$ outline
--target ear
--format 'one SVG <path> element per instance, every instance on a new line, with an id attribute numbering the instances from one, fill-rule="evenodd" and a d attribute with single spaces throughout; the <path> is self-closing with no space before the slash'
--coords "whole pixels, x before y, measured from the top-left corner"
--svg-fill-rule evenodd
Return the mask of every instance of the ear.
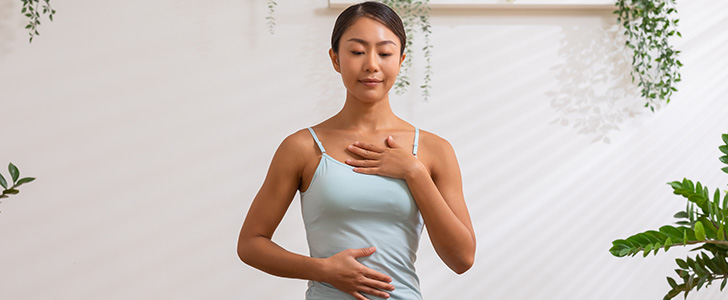
<path id="1" fill-rule="evenodd" d="M 406 54 L 404 52 L 401 57 L 400 61 L 399 63 L 401 68 L 401 65 L 405 59 L 406 58 Z"/>
<path id="2" fill-rule="evenodd" d="M 333 65 L 334 69 L 339 73 L 341 73 L 340 65 L 339 60 L 338 54 L 336 54 L 330 47 L 329 51 L 329 55 Z"/>

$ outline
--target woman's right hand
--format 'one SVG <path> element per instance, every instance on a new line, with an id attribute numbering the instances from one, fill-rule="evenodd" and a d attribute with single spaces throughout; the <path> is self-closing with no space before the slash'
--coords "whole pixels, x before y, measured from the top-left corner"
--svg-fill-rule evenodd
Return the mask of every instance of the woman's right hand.
<path id="1" fill-rule="evenodd" d="M 359 249 L 347 249 L 325 259 L 326 265 L 326 271 L 324 277 L 324 281 L 332 285 L 342 291 L 353 296 L 359 300 L 368 300 L 360 293 L 364 293 L 375 296 L 388 299 L 390 294 L 381 290 L 394 291 L 394 286 L 389 283 L 393 280 L 388 276 L 370 269 L 359 262 L 354 258 L 368 256 L 372 254 L 376 251 L 375 247 Z"/>

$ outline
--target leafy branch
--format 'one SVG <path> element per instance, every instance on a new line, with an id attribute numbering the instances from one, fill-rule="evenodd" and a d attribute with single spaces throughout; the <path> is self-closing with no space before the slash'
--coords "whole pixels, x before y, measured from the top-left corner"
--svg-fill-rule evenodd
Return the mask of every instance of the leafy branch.
<path id="1" fill-rule="evenodd" d="M 20 172 L 18 168 L 13 164 L 9 162 L 8 168 L 11 178 L 11 185 L 7 184 L 9 183 L 1 173 L 0 176 L 0 185 L 3 189 L 2 194 L 0 194 L 0 199 L 9 197 L 9 195 L 14 195 L 19 193 L 18 187 L 26 183 L 32 182 L 36 178 L 30 177 L 20 178 Z"/>
<path id="2" fill-rule="evenodd" d="M 689 257 L 685 260 L 676 259 L 679 269 L 675 270 L 682 282 L 678 284 L 672 277 L 666 277 L 671 288 L 665 296 L 665 300 L 673 298 L 683 292 L 685 297 L 695 287 L 698 291 L 701 287 L 710 285 L 712 281 L 722 279 L 721 292 L 728 281 L 728 263 L 725 258 L 728 254 L 728 199 L 728 193 L 721 197 L 721 191 L 717 189 L 711 194 L 708 187 L 703 186 L 700 182 L 694 183 L 687 179 L 668 183 L 673 189 L 673 193 L 682 196 L 687 199 L 686 209 L 675 214 L 675 218 L 679 219 L 674 226 L 668 225 L 660 227 L 658 231 L 650 230 L 633 235 L 625 239 L 619 239 L 612 242 L 612 247 L 609 251 L 616 257 L 634 256 L 642 251 L 644 258 L 651 253 L 656 255 L 661 248 L 666 252 L 673 246 L 700 245 L 692 250 L 701 250 L 699 255 L 694 259 Z M 722 162 L 728 165 L 728 134 L 722 134 L 724 145 L 717 147 L 724 155 L 718 158 Z M 728 174 L 728 167 L 724 167 L 722 171 Z"/>
<path id="3" fill-rule="evenodd" d="M 678 69 L 683 65 L 677 58 L 680 51 L 676 51 L 669 42 L 669 38 L 674 35 L 682 37 L 677 29 L 678 19 L 674 17 L 677 13 L 675 0 L 618 0 L 614 5 L 618 7 L 613 13 L 618 15 L 617 20 L 623 27 L 628 38 L 626 42 L 627 46 L 634 50 L 632 64 L 633 68 L 630 73 L 633 84 L 636 76 L 639 82 L 638 86 L 642 87 L 641 96 L 647 99 L 644 107 L 649 107 L 653 112 L 659 98 L 668 103 L 673 92 L 678 90 L 673 86 L 682 79 Z"/>
<path id="4" fill-rule="evenodd" d="M 41 24 L 40 22 L 40 11 L 38 7 L 40 3 L 40 0 L 21 0 L 23 3 L 22 13 L 29 18 L 29 22 L 24 29 L 27 29 L 30 36 L 29 43 L 32 43 L 33 37 L 40 34 L 38 33 L 37 26 Z M 53 16 L 56 11 L 52 9 L 50 4 L 50 0 L 43 0 L 42 13 L 44 14 L 48 14 L 50 21 L 53 21 Z"/>

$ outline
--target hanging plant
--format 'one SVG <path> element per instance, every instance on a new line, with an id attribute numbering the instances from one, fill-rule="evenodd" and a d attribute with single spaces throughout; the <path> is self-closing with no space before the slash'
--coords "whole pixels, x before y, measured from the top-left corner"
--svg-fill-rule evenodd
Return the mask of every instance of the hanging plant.
<path id="1" fill-rule="evenodd" d="M 267 0 L 267 6 L 269 10 L 268 12 L 268 16 L 266 17 L 268 29 L 269 29 L 270 34 L 274 34 L 275 20 L 274 15 L 275 11 L 275 7 L 277 4 L 275 1 L 271 0 Z"/>
<path id="2" fill-rule="evenodd" d="M 40 11 L 38 7 L 40 3 L 40 0 L 22 0 L 23 4 L 22 13 L 29 18 L 29 22 L 24 29 L 27 29 L 30 36 L 29 39 L 29 43 L 32 43 L 33 37 L 40 34 L 38 33 L 37 26 L 41 24 L 40 22 Z M 52 9 L 50 4 L 50 0 L 43 0 L 44 3 L 42 9 L 42 14 L 48 14 L 50 21 L 53 21 L 53 16 L 56 11 Z"/>
<path id="3" fill-rule="evenodd" d="M 686 178 L 681 181 L 669 182 L 674 194 L 683 196 L 687 201 L 686 209 L 675 214 L 677 226 L 665 225 L 656 230 L 651 230 L 633 235 L 625 239 L 614 240 L 610 252 L 616 257 L 633 256 L 641 252 L 645 257 L 651 253 L 657 254 L 661 248 L 666 252 L 674 246 L 698 245 L 693 251 L 700 250 L 695 258 L 677 259 L 676 279 L 667 276 L 667 281 L 671 288 L 663 298 L 665 300 L 671 299 L 683 292 L 685 297 L 694 289 L 699 290 L 710 285 L 715 281 L 720 282 L 720 290 L 725 289 L 728 279 L 728 194 L 721 195 L 721 191 L 717 188 L 711 197 L 710 189 L 699 182 L 694 183 Z M 718 147 L 722 155 L 718 159 L 723 163 L 728 164 L 728 134 L 722 134 L 724 144 Z M 728 166 L 721 169 L 728 174 Z"/>
<path id="4" fill-rule="evenodd" d="M 641 96 L 646 99 L 645 107 L 649 107 L 653 112 L 659 101 L 663 100 L 668 103 L 673 92 L 677 90 L 674 85 L 682 79 L 678 69 L 683 65 L 677 58 L 680 51 L 676 51 L 669 41 L 672 35 L 682 36 L 677 30 L 678 21 L 675 0 L 619 0 L 614 4 L 618 7 L 613 13 L 618 15 L 618 21 L 625 30 L 625 34 L 628 38 L 625 45 L 634 50 L 631 74 L 633 84 L 636 78 L 641 89 Z"/>
<path id="5" fill-rule="evenodd" d="M 422 32 L 425 44 L 423 48 L 426 63 L 423 81 L 425 82 L 420 86 L 424 102 L 429 99 L 431 87 L 430 85 L 432 72 L 431 59 L 431 52 L 432 46 L 430 42 L 431 28 L 429 20 L 429 13 L 430 11 L 429 0 L 417 1 L 419 0 L 378 0 L 390 7 L 401 17 L 407 36 L 407 41 L 405 47 L 405 53 L 409 59 L 406 59 L 402 64 L 399 75 L 394 86 L 396 93 L 400 95 L 407 91 L 407 87 L 411 85 L 409 75 L 412 64 L 411 58 L 414 52 L 413 49 L 414 33 L 418 28 Z M 269 13 L 266 19 L 270 34 L 274 34 L 275 19 L 274 17 L 276 2 L 272 0 L 267 0 L 267 5 L 269 9 Z"/>
<path id="6" fill-rule="evenodd" d="M 403 94 L 407 89 L 410 84 L 409 72 L 412 65 L 414 34 L 417 28 L 422 31 L 425 45 L 422 49 L 424 52 L 426 63 L 424 75 L 424 84 L 420 86 L 423 98 L 426 102 L 429 99 L 431 86 L 430 86 L 432 70 L 431 63 L 431 52 L 432 46 L 430 42 L 431 28 L 429 21 L 429 13 L 430 11 L 429 0 L 420 1 L 412 0 L 382 0 L 381 2 L 389 6 L 401 16 L 407 35 L 406 49 L 405 52 L 408 58 L 402 64 L 402 68 L 395 84 L 395 90 L 397 94 Z"/>

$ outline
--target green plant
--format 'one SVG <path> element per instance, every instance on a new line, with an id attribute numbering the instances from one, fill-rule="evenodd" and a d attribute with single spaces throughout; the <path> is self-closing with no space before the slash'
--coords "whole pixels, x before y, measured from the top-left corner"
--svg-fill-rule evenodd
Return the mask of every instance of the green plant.
<path id="1" fill-rule="evenodd" d="M 36 27 L 41 24 L 40 21 L 40 17 L 39 8 L 40 0 L 21 0 L 23 3 L 22 13 L 29 18 L 29 22 L 25 28 L 27 29 L 30 36 L 29 43 L 31 43 L 35 35 L 40 35 Z M 42 14 L 48 14 L 50 21 L 53 21 L 53 16 L 56 11 L 52 9 L 50 4 L 50 0 L 43 0 L 44 3 L 42 9 Z"/>
<path id="2" fill-rule="evenodd" d="M 407 40 L 405 49 L 405 53 L 409 59 L 406 59 L 402 64 L 402 68 L 395 84 L 395 90 L 397 94 L 403 94 L 410 84 L 409 71 L 412 65 L 414 34 L 417 28 L 422 31 L 425 45 L 422 49 L 424 52 L 426 63 L 424 77 L 424 84 L 420 86 L 423 98 L 426 102 L 429 98 L 431 86 L 430 86 L 432 70 L 431 65 L 431 52 L 432 46 L 430 42 L 431 28 L 429 21 L 429 15 L 430 9 L 429 4 L 429 0 L 420 1 L 414 0 L 381 0 L 381 2 L 389 6 L 400 15 L 407 34 Z"/>
<path id="3" fill-rule="evenodd" d="M 30 182 L 35 180 L 35 178 L 31 177 L 20 178 L 20 173 L 18 168 L 13 164 L 9 162 L 8 169 L 11 176 L 12 182 L 11 180 L 12 185 L 8 186 L 8 183 L 5 178 L 0 173 L 0 185 L 4 190 L 0 195 L 0 199 L 7 198 L 11 195 L 17 194 L 20 192 L 17 188 L 23 184 Z"/>
<path id="4" fill-rule="evenodd" d="M 679 219 L 674 226 L 668 225 L 660 227 L 659 230 L 651 230 L 631 236 L 626 239 L 615 240 L 610 251 L 616 257 L 633 256 L 641 252 L 645 257 L 651 253 L 657 254 L 660 249 L 667 251 L 673 246 L 700 245 L 692 251 L 700 250 L 699 254 L 695 258 L 675 259 L 679 268 L 675 270 L 681 283 L 670 277 L 667 280 L 671 288 L 663 299 L 671 299 L 684 291 L 685 298 L 694 287 L 699 291 L 701 287 L 710 285 L 714 280 L 722 280 L 720 288 L 722 292 L 728 281 L 728 233 L 728 192 L 721 198 L 721 193 L 719 189 L 714 190 L 712 201 L 709 189 L 698 182 L 694 183 L 686 178 L 682 180 L 669 183 L 676 195 L 681 195 L 687 199 L 686 209 L 675 214 L 675 218 Z M 718 159 L 728 165 L 728 134 L 722 134 L 724 144 L 718 147 L 724 155 Z M 728 167 L 723 167 L 722 171 L 728 173 Z"/>
<path id="5" fill-rule="evenodd" d="M 641 86 L 641 96 L 647 99 L 644 107 L 649 107 L 653 112 L 659 98 L 668 104 L 673 91 L 677 91 L 674 85 L 682 79 L 678 69 L 683 65 L 677 58 L 680 51 L 676 51 L 668 39 L 673 35 L 682 36 L 677 30 L 679 19 L 675 18 L 677 14 L 675 0 L 618 0 L 614 5 L 618 7 L 613 13 L 618 15 L 617 21 L 623 26 L 627 37 L 626 45 L 634 51 L 631 74 L 633 84 L 636 76 L 639 81 L 638 86 Z"/>
<path id="6" fill-rule="evenodd" d="M 387 5 L 397 12 L 402 19 L 403 24 L 407 33 L 407 40 L 405 53 L 409 59 L 406 59 L 402 64 L 399 75 L 395 83 L 394 87 L 397 94 L 403 94 L 411 84 L 409 75 L 412 64 L 414 34 L 417 28 L 422 32 L 425 44 L 423 48 L 426 63 L 423 81 L 425 82 L 421 85 L 423 100 L 427 101 L 430 95 L 432 70 L 431 61 L 431 50 L 433 47 L 430 42 L 431 28 L 429 20 L 429 13 L 430 11 L 429 0 L 377 0 Z M 274 33 L 275 20 L 274 15 L 276 2 L 272 0 L 267 0 L 267 4 L 269 9 L 269 14 L 266 18 L 268 27 L 271 34 Z"/>
<path id="7" fill-rule="evenodd" d="M 267 6 L 269 10 L 268 12 L 268 16 L 266 17 L 268 29 L 269 29 L 270 34 L 274 34 L 275 20 L 274 14 L 275 12 L 275 6 L 278 4 L 273 0 L 267 0 Z"/>

